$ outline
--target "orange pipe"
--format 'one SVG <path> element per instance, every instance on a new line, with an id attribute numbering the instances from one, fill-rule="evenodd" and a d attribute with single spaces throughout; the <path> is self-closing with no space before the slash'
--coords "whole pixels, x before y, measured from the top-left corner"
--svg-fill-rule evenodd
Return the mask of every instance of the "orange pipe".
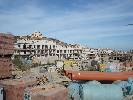
<path id="1" fill-rule="evenodd" d="M 133 75 L 133 72 L 106 72 L 92 71 L 77 71 L 69 70 L 65 70 L 64 72 L 67 77 L 68 72 L 69 73 L 76 73 L 74 72 L 78 73 L 76 72 L 81 73 L 85 73 L 83 74 L 87 73 L 92 74 L 96 74 L 98 75 L 101 74 L 99 75 L 104 74 L 109 74 L 113 75 L 111 74 L 118 75 Z"/>
<path id="2" fill-rule="evenodd" d="M 86 71 L 73 71 L 67 70 L 66 72 L 65 70 L 65 75 L 71 79 L 74 80 L 108 80 L 112 81 L 119 80 L 126 80 L 130 77 L 133 77 L 133 72 L 100 72 Z"/>

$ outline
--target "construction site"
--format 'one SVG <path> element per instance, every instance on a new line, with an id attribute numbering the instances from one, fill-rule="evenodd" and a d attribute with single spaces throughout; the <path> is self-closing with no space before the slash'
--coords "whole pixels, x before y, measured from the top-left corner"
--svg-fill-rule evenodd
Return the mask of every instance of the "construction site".
<path id="1" fill-rule="evenodd" d="M 49 60 L 46 64 L 42 63 L 31 63 L 29 59 L 23 59 L 18 56 L 20 55 L 14 56 L 15 47 L 14 46 L 14 36 L 10 34 L 0 33 L 0 100 L 133 100 L 133 62 L 132 58 L 133 54 L 131 52 L 129 57 L 127 54 L 123 60 L 122 56 L 118 57 L 122 59 L 116 60 L 104 61 L 100 62 L 100 60 L 95 57 L 93 58 L 95 59 L 72 59 L 71 57 L 65 59 L 61 59 L 61 57 L 59 56 L 60 59 L 53 60 L 51 64 Z M 115 55 L 110 55 L 111 58 L 116 57 L 117 52 Z M 24 52 L 30 50 L 25 48 L 23 50 Z M 105 59 L 107 57 L 102 56 L 102 59 Z"/>

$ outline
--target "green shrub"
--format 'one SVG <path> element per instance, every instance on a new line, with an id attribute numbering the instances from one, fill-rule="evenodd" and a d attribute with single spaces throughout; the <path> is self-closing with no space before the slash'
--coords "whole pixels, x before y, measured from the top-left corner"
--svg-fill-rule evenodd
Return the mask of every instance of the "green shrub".
<path id="1" fill-rule="evenodd" d="M 15 56 L 13 60 L 13 62 L 17 68 L 23 71 L 25 71 L 29 69 L 30 69 L 30 65 L 26 64 L 23 63 L 21 59 L 21 57 L 17 56 Z"/>

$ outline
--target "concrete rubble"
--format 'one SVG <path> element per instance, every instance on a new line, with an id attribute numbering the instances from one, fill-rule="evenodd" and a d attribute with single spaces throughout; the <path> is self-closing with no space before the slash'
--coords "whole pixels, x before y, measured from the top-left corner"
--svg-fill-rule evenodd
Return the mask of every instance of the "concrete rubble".
<path id="1" fill-rule="evenodd" d="M 30 97 L 30 100 L 67 100 L 67 89 L 64 87 L 60 85 L 56 84 L 46 84 L 48 85 L 39 86 L 28 88 L 25 89 L 24 100 L 29 100 Z"/>
<path id="2" fill-rule="evenodd" d="M 37 94 L 41 93 L 43 97 L 42 96 L 43 100 L 44 98 L 48 98 L 46 100 L 55 100 L 56 97 L 57 98 L 58 98 L 58 96 L 62 98 L 62 100 L 67 100 L 65 96 L 66 96 L 67 92 L 67 90 L 64 86 L 64 83 L 62 82 L 71 81 L 67 78 L 62 76 L 56 72 L 57 73 L 47 73 L 41 74 L 43 73 L 39 74 L 40 73 L 36 74 L 32 73 L 34 72 L 30 73 L 31 72 L 27 73 L 25 71 L 25 75 L 24 73 L 22 77 L 21 75 L 18 79 L 8 79 L 2 80 L 0 81 L 0 85 L 4 87 L 4 92 L 6 93 L 5 96 L 6 100 L 23 100 L 24 96 L 24 90 L 27 88 L 35 89 L 36 87 L 36 89 L 40 87 L 45 87 L 46 90 L 50 90 L 47 92 L 39 92 L 33 93 Z M 51 86 L 55 86 L 58 88 L 51 88 Z M 35 98 L 40 98 L 39 100 L 42 100 L 41 97 L 38 97 L 38 96 Z M 35 99 L 30 99 L 33 100 L 37 100 Z M 53 89 L 54 91 L 52 94 Z M 49 96 L 50 95 L 52 96 Z M 59 99 L 57 99 L 56 99 L 57 100 Z"/>

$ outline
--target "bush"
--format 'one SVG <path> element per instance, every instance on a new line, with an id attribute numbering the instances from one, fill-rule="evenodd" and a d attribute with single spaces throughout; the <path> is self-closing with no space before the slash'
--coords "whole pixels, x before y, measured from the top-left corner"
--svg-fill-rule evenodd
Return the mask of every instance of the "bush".
<path id="1" fill-rule="evenodd" d="M 21 57 L 17 56 L 15 56 L 13 60 L 13 62 L 16 66 L 17 68 L 23 71 L 25 71 L 29 69 L 30 69 L 30 65 L 26 64 L 23 63 Z"/>

